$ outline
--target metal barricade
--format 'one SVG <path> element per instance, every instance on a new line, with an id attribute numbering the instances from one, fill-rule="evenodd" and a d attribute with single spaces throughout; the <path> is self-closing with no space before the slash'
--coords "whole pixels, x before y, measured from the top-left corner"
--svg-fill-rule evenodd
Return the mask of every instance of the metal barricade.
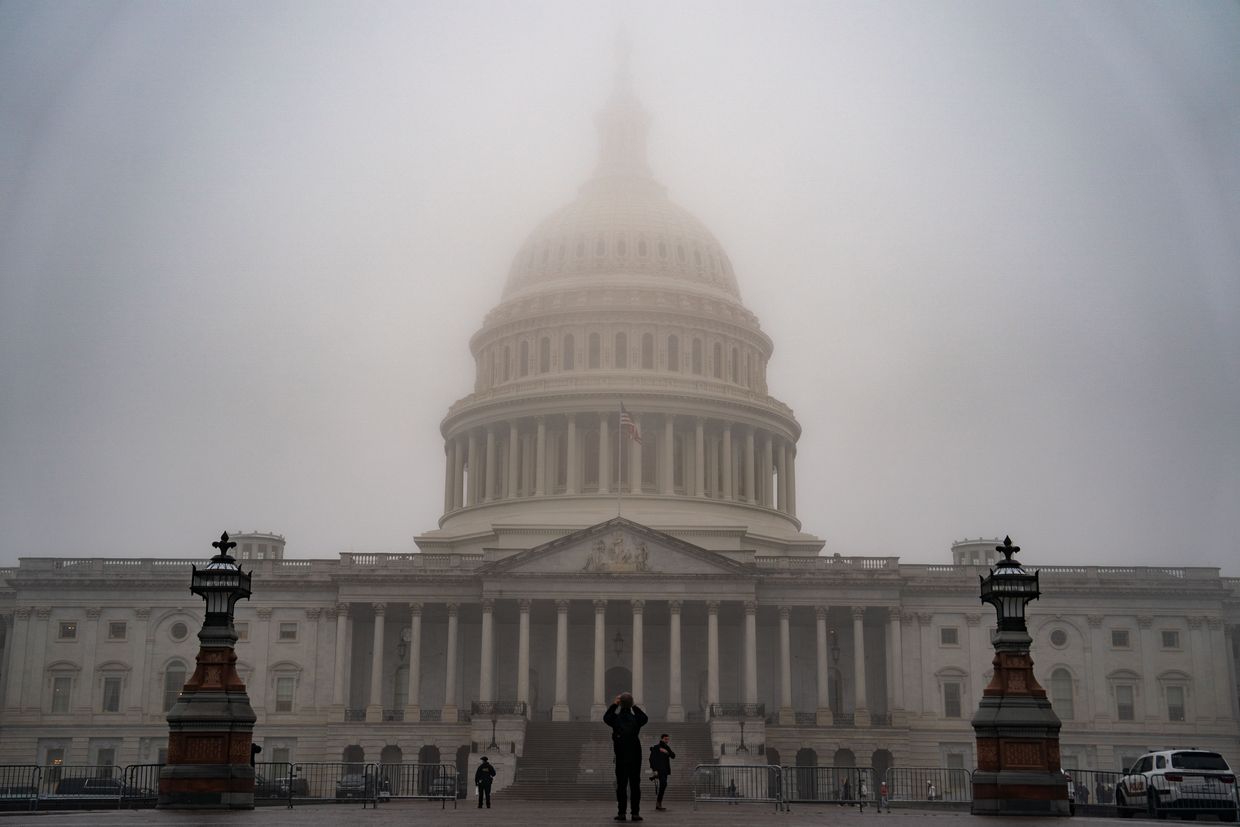
<path id="1" fill-rule="evenodd" d="M 873 768 L 819 766 L 783 766 L 782 770 L 783 784 L 783 800 L 787 803 L 835 803 L 857 807 L 863 810 L 865 806 L 876 802 L 878 789 Z"/>
<path id="2" fill-rule="evenodd" d="M 308 803 L 321 802 L 361 802 L 364 808 L 367 804 L 377 807 L 380 774 L 377 765 L 363 762 L 302 762 L 293 765 L 290 788 L 290 800 L 294 803 L 301 801 Z"/>
<path id="3" fill-rule="evenodd" d="M 968 770 L 942 767 L 891 767 L 885 772 L 888 802 L 947 802 L 968 803 L 972 801 L 972 776 Z"/>
<path id="4" fill-rule="evenodd" d="M 36 765 L 0 765 L 0 810 L 33 809 L 37 808 L 40 783 L 40 767 Z"/>
<path id="5" fill-rule="evenodd" d="M 254 766 L 255 772 L 254 805 L 283 804 L 292 809 L 295 784 L 293 764 L 286 762 L 256 762 Z"/>
<path id="6" fill-rule="evenodd" d="M 134 808 L 148 806 L 154 806 L 158 799 L 159 774 L 163 764 L 152 763 L 131 765 L 126 766 L 124 772 L 124 788 L 122 796 L 122 803 L 127 807 Z"/>
<path id="7" fill-rule="evenodd" d="M 783 780 L 780 766 L 772 765 L 698 765 L 694 770 L 692 781 L 693 809 L 697 809 L 699 803 L 719 803 L 729 805 L 748 803 L 774 804 L 777 812 L 784 810 L 786 805 L 783 799 Z"/>
<path id="8" fill-rule="evenodd" d="M 418 799 L 441 800 L 441 809 L 446 809 L 446 801 L 451 800 L 457 807 L 458 791 L 458 773 L 455 763 L 401 763 L 401 764 L 379 764 L 378 771 L 380 780 L 379 799 Z"/>
<path id="9" fill-rule="evenodd" d="M 125 794 L 124 771 L 121 767 L 109 765 L 72 765 L 56 764 L 42 767 L 39 776 L 38 793 L 39 805 L 60 808 L 85 807 L 114 807 L 119 809 Z"/>
<path id="10" fill-rule="evenodd" d="M 1123 774 L 1111 771 L 1069 769 L 1067 773 L 1072 778 L 1072 791 L 1075 813 L 1079 815 L 1094 815 L 1099 816 L 1115 814 L 1115 791 Z"/>

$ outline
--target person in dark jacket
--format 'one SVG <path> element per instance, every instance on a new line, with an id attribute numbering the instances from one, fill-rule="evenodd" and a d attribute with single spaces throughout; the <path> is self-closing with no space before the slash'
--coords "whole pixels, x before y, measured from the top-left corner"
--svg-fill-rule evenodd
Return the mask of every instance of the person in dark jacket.
<path id="1" fill-rule="evenodd" d="M 662 803 L 667 786 L 667 780 L 671 770 L 670 760 L 675 758 L 675 754 L 670 747 L 668 734 L 662 734 L 659 742 L 650 748 L 649 765 L 652 771 L 651 780 L 658 780 L 656 810 L 661 811 L 665 810 Z"/>
<path id="2" fill-rule="evenodd" d="M 631 821 L 642 821 L 640 814 L 640 786 L 642 750 L 639 737 L 640 730 L 648 721 L 648 716 L 635 704 L 631 693 L 625 692 L 617 696 L 604 715 L 603 721 L 611 728 L 615 763 L 618 811 L 615 821 L 626 821 L 626 804 L 631 814 Z"/>
<path id="3" fill-rule="evenodd" d="M 478 790 L 478 807 L 482 809 L 484 800 L 487 808 L 491 808 L 491 789 L 493 780 L 496 775 L 496 769 L 490 764 L 487 756 L 482 756 L 474 777 L 474 783 Z"/>

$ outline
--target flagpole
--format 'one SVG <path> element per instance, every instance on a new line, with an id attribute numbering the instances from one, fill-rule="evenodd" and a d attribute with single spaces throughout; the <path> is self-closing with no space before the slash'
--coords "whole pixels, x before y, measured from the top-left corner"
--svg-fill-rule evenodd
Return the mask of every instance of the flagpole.
<path id="1" fill-rule="evenodd" d="M 616 486 L 617 494 L 617 517 L 621 517 L 622 505 L 622 476 L 621 472 L 623 459 L 623 425 L 621 421 L 623 417 L 622 413 L 616 430 L 617 434 L 617 482 Z M 620 406 L 622 412 L 623 405 L 621 401 Z"/>

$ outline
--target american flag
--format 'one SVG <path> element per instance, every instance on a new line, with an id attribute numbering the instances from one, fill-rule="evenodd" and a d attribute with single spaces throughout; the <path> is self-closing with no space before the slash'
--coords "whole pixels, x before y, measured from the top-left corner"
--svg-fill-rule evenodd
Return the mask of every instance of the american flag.
<path id="1" fill-rule="evenodd" d="M 620 409 L 620 427 L 623 434 L 638 444 L 642 444 L 641 436 L 639 427 L 627 411 L 621 402 Z"/>

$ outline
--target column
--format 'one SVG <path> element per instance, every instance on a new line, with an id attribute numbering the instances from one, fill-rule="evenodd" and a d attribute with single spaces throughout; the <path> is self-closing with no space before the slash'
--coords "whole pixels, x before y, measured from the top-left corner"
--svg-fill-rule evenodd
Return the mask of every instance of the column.
<path id="1" fill-rule="evenodd" d="M 790 445 L 786 458 L 788 478 L 788 505 L 787 512 L 792 516 L 796 517 L 795 452 L 795 445 Z"/>
<path id="2" fill-rule="evenodd" d="M 441 714 L 441 721 L 455 723 L 458 717 L 457 694 L 456 682 L 457 670 L 458 603 L 447 603 L 447 638 L 446 649 L 444 705 Z"/>
<path id="3" fill-rule="evenodd" d="M 694 480 L 694 496 L 705 497 L 705 453 L 704 426 L 702 418 L 695 418 Z"/>
<path id="4" fill-rule="evenodd" d="M 1229 680 L 1226 690 L 1229 700 L 1229 706 L 1230 712 L 1236 719 L 1240 719 L 1240 701 L 1237 697 L 1237 667 L 1234 647 L 1235 627 L 1223 624 L 1223 634 L 1225 646 L 1225 656 L 1228 666 L 1227 673 Z"/>
<path id="5" fill-rule="evenodd" d="M 817 673 L 817 699 L 816 722 L 819 726 L 830 726 L 833 722 L 833 718 L 829 703 L 829 671 L 826 621 L 827 617 L 827 607 L 815 607 L 817 655 L 816 659 Z"/>
<path id="6" fill-rule="evenodd" d="M 420 720 L 420 685 L 422 614 L 422 602 L 411 602 L 409 606 L 411 614 L 409 649 L 409 664 L 405 719 L 406 722 L 416 722 Z"/>
<path id="7" fill-rule="evenodd" d="M 643 622 L 644 600 L 637 599 L 631 601 L 632 611 L 632 679 L 633 685 L 631 689 L 635 703 L 641 705 L 644 701 L 643 683 L 644 675 L 644 626 Z"/>
<path id="8" fill-rule="evenodd" d="M 518 425 L 513 421 L 509 426 L 507 480 L 508 482 L 506 496 L 510 498 L 517 498 L 520 489 L 519 474 L 520 460 L 519 462 L 520 440 Z"/>
<path id="9" fill-rule="evenodd" d="M 725 424 L 723 429 L 722 442 L 723 486 L 723 499 L 731 500 L 734 496 L 731 424 Z"/>
<path id="10" fill-rule="evenodd" d="M 642 445 L 635 441 L 628 441 L 628 445 L 630 461 L 629 468 L 629 492 L 640 493 L 642 489 Z M 640 415 L 631 413 L 635 425 L 640 433 Z"/>
<path id="11" fill-rule="evenodd" d="M 901 614 L 899 607 L 888 607 L 888 614 L 890 651 L 890 670 L 888 676 L 888 682 L 891 687 L 892 708 L 888 711 L 894 716 L 892 723 L 898 726 L 903 725 L 905 704 L 904 699 L 903 656 Z M 978 662 L 973 668 L 980 671 L 982 665 Z M 974 704 L 980 701 L 980 695 L 972 700 Z"/>
<path id="12" fill-rule="evenodd" d="M 525 713 L 527 717 L 533 712 L 529 708 L 530 697 L 529 684 L 530 634 L 530 618 L 531 600 L 522 598 L 518 601 L 519 615 L 519 629 L 517 679 L 517 701 L 525 705 Z"/>
<path id="13" fill-rule="evenodd" d="M 599 480 L 598 493 L 606 495 L 609 491 L 609 486 L 612 475 L 610 462 L 609 414 L 600 414 L 599 425 L 598 463 L 599 471 Z"/>
<path id="14" fill-rule="evenodd" d="M 94 711 L 93 702 L 95 659 L 98 643 L 98 631 L 99 621 L 102 611 L 100 607 L 89 607 L 85 609 L 86 621 L 79 630 L 80 637 L 83 642 L 81 676 L 77 690 L 77 700 L 79 707 L 79 712 L 90 713 Z"/>
<path id="15" fill-rule="evenodd" d="M 720 605 L 718 601 L 707 601 L 708 659 L 707 699 L 708 715 L 712 706 L 719 703 L 719 648 L 718 625 L 718 610 Z"/>
<path id="16" fill-rule="evenodd" d="M 744 604 L 745 620 L 744 704 L 757 704 L 757 655 L 756 616 L 757 604 L 753 601 L 746 601 Z"/>
<path id="17" fill-rule="evenodd" d="M 664 425 L 661 449 L 663 472 L 660 482 L 660 494 L 671 495 L 674 489 L 674 416 L 669 414 L 664 416 Z"/>
<path id="18" fill-rule="evenodd" d="M 780 699 L 779 720 L 781 725 L 795 725 L 795 713 L 792 703 L 791 669 L 790 658 L 790 608 L 785 606 L 779 608 L 780 658 Z"/>
<path id="19" fill-rule="evenodd" d="M 445 455 L 444 511 L 445 515 L 455 507 L 453 495 L 454 468 L 455 462 L 453 444 L 451 440 L 447 440 L 444 447 Z"/>
<path id="20" fill-rule="evenodd" d="M 575 414 L 567 414 L 566 447 L 566 471 L 565 490 L 567 494 L 577 494 L 579 489 L 578 474 L 578 443 Z"/>
<path id="21" fill-rule="evenodd" d="M 7 639 L 6 648 L 9 652 L 9 667 L 6 673 L 5 707 L 16 711 L 20 709 L 22 702 L 22 689 L 26 671 L 25 662 L 28 645 L 27 640 L 31 611 L 31 607 L 16 607 L 14 611 L 11 632 Z"/>
<path id="22" fill-rule="evenodd" d="M 552 710 L 552 721 L 571 721 L 568 699 L 568 618 L 569 600 L 556 600 L 557 614 L 556 659 L 555 704 Z"/>
<path id="23" fill-rule="evenodd" d="M 595 613 L 594 622 L 593 692 L 593 700 L 591 710 L 592 718 L 597 718 L 603 714 L 611 701 L 605 697 L 605 617 L 607 600 L 594 600 L 593 604 Z"/>
<path id="24" fill-rule="evenodd" d="M 478 471 L 481 464 L 479 456 L 479 450 L 477 434 L 471 430 L 468 436 L 468 446 L 467 461 L 468 479 L 466 495 L 466 503 L 470 506 L 477 504 L 479 491 L 481 487 Z"/>
<path id="25" fill-rule="evenodd" d="M 864 625 L 865 607 L 853 606 L 851 609 L 853 621 L 854 676 L 854 705 L 855 723 L 857 727 L 868 727 L 871 723 L 868 708 L 865 674 L 865 656 Z"/>
<path id="26" fill-rule="evenodd" d="M 491 501 L 495 496 L 496 470 L 497 461 L 496 450 L 496 437 L 494 427 L 489 425 L 486 430 L 485 482 L 485 489 L 483 493 L 483 501 Z"/>
<path id="27" fill-rule="evenodd" d="M 336 627 L 333 694 L 333 704 L 339 707 L 343 707 L 345 703 L 344 683 L 345 673 L 344 665 L 347 657 L 347 627 L 349 604 L 345 603 L 337 603 L 335 607 Z"/>
<path id="28" fill-rule="evenodd" d="M 386 606 L 383 602 L 372 604 L 375 615 L 373 634 L 373 647 L 370 682 L 370 695 L 366 718 L 371 721 L 382 721 L 382 686 L 384 651 L 385 613 Z"/>
<path id="29" fill-rule="evenodd" d="M 788 497 L 786 451 L 785 441 L 781 439 L 775 456 L 777 483 L 777 506 L 780 511 L 788 512 Z"/>
<path id="30" fill-rule="evenodd" d="M 1110 718 L 1110 706 L 1108 700 L 1108 689 L 1106 677 L 1104 632 L 1102 628 L 1104 615 L 1091 614 L 1086 616 L 1089 629 L 1089 654 L 1086 661 L 1088 668 L 1086 676 L 1089 689 L 1090 707 L 1094 721 L 1102 722 Z"/>
<path id="31" fill-rule="evenodd" d="M 669 603 L 670 616 L 669 626 L 669 700 L 666 717 L 669 722 L 681 722 L 685 720 L 685 714 L 682 697 L 681 625 L 681 617 L 682 601 L 672 599 Z"/>
<path id="32" fill-rule="evenodd" d="M 1146 720 L 1152 723 L 1160 721 L 1162 712 L 1159 707 L 1158 688 L 1155 673 L 1155 663 L 1156 653 L 1154 634 L 1152 630 L 1153 616 L 1141 615 L 1137 617 L 1139 632 L 1139 638 L 1141 665 L 1141 671 L 1143 678 L 1141 689 L 1143 695 Z"/>
<path id="33" fill-rule="evenodd" d="M 493 671 L 494 657 L 493 640 L 494 630 L 493 621 L 494 599 L 487 598 L 482 600 L 481 607 L 480 662 L 478 699 L 481 704 L 493 701 Z"/>
<path id="34" fill-rule="evenodd" d="M 755 436 L 753 428 L 748 428 L 746 432 L 745 443 L 744 466 L 746 501 L 752 504 L 757 502 L 755 487 L 755 447 L 754 440 Z"/>
<path id="35" fill-rule="evenodd" d="M 465 459 L 460 438 L 452 439 L 453 446 L 454 462 L 454 478 L 453 497 L 454 509 L 460 509 L 463 505 L 464 469 Z"/>
<path id="36" fill-rule="evenodd" d="M 993 649 L 988 644 L 988 636 L 981 627 L 982 617 L 980 613 L 966 613 L 965 618 L 968 637 L 969 655 L 969 663 L 976 666 L 969 670 L 970 697 L 966 700 L 966 708 L 976 707 L 980 701 L 985 684 L 983 664 L 993 657 Z"/>
<path id="37" fill-rule="evenodd" d="M 546 471 L 546 426 L 544 417 L 536 416 L 537 428 L 535 455 L 535 496 L 541 496 L 545 495 Z"/>
<path id="38" fill-rule="evenodd" d="M 772 435 L 769 431 L 763 434 L 761 479 L 761 501 L 764 506 L 770 508 L 774 507 L 772 482 L 773 472 L 773 448 Z"/>

